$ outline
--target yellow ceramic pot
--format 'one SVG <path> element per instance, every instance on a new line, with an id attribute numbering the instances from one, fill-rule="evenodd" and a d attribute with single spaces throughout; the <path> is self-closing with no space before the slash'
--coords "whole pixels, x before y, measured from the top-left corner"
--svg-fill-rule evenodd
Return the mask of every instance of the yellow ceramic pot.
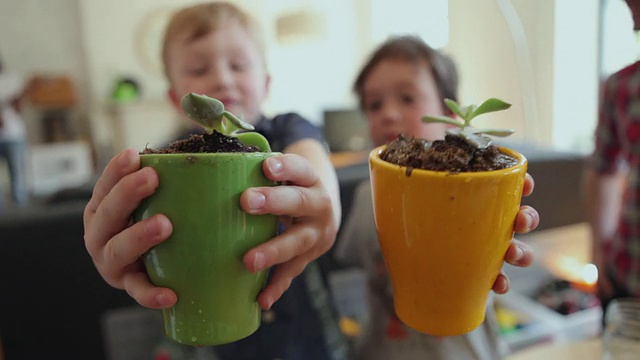
<path id="1" fill-rule="evenodd" d="M 396 313 L 405 324 L 421 332 L 437 336 L 451 336 L 470 332 L 483 322 L 488 295 L 503 263 L 503 259 L 512 238 L 515 218 L 519 208 L 527 166 L 526 157 L 509 149 L 501 148 L 502 152 L 519 158 L 518 164 L 507 169 L 483 172 L 451 173 L 415 169 L 407 176 L 407 169 L 380 159 L 384 146 L 375 149 L 370 153 L 369 160 L 375 220 L 382 252 L 393 286 Z"/>

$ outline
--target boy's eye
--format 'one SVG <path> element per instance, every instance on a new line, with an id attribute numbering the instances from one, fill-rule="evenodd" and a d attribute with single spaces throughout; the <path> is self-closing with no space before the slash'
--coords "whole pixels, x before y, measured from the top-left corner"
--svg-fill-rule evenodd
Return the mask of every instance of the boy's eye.
<path id="1" fill-rule="evenodd" d="M 236 61 L 231 63 L 231 68 L 234 71 L 242 71 L 246 70 L 249 66 L 249 62 L 247 61 Z"/>
<path id="2" fill-rule="evenodd" d="M 381 109 L 382 103 L 381 101 L 373 101 L 371 102 L 365 103 L 365 110 L 368 112 L 373 112 L 377 111 Z"/>
<path id="3" fill-rule="evenodd" d="M 414 96 L 410 95 L 402 95 L 401 98 L 402 103 L 409 105 L 414 103 Z"/>
<path id="4" fill-rule="evenodd" d="M 201 76 L 207 73 L 208 69 L 208 67 L 206 66 L 197 66 L 199 67 L 195 67 L 189 68 L 187 70 L 187 74 L 191 76 Z"/>

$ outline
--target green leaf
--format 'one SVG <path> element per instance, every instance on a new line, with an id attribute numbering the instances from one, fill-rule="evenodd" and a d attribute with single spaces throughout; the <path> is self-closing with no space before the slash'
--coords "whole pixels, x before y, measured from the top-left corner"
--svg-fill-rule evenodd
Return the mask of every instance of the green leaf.
<path id="1" fill-rule="evenodd" d="M 462 128 L 464 124 L 461 122 L 449 117 L 441 116 L 423 116 L 421 121 L 428 123 L 443 123 L 453 125 Z"/>
<path id="2" fill-rule="evenodd" d="M 460 109 L 457 103 L 454 101 L 450 99 L 444 99 L 444 101 L 447 107 L 455 114 L 462 118 L 463 118 L 463 114 Z"/>
<path id="3" fill-rule="evenodd" d="M 461 108 L 462 113 L 463 111 L 463 115 L 462 117 L 465 123 L 465 127 L 469 125 L 472 118 L 472 116 L 471 115 L 476 108 L 476 106 L 474 105 L 469 105 Z"/>
<path id="4" fill-rule="evenodd" d="M 181 108 L 188 118 L 198 123 L 210 134 L 215 130 L 225 135 L 229 135 L 238 129 L 249 130 L 254 130 L 253 126 L 243 121 L 224 109 L 223 103 L 216 99 L 207 96 L 194 93 L 188 93 L 181 100 Z M 223 117 L 229 120 L 226 124 L 223 121 Z"/>
<path id="5" fill-rule="evenodd" d="M 514 133 L 516 131 L 513 129 L 475 129 L 474 132 L 476 134 L 483 134 L 501 137 L 505 137 L 510 135 Z"/>
<path id="6" fill-rule="evenodd" d="M 254 127 L 250 124 L 245 122 L 228 111 L 224 111 L 223 116 L 229 121 L 226 126 L 227 126 L 227 132 L 230 134 L 240 129 L 243 130 L 254 130 Z"/>
<path id="7" fill-rule="evenodd" d="M 201 125 L 208 133 L 212 133 L 214 129 L 219 132 L 224 133 L 222 118 L 224 111 L 224 107 L 223 103 L 216 99 L 210 98 L 206 96 L 193 93 L 189 93 L 181 99 L 181 106 L 183 111 L 187 117 Z"/>
<path id="8" fill-rule="evenodd" d="M 243 132 L 237 133 L 231 135 L 237 138 L 241 142 L 246 145 L 253 145 L 259 148 L 263 152 L 271 152 L 270 144 L 264 136 L 259 133 L 255 132 Z"/>
<path id="9" fill-rule="evenodd" d="M 505 102 L 499 99 L 495 98 L 490 98 L 481 104 L 481 105 L 474 109 L 470 115 L 469 121 L 479 115 L 491 112 L 502 111 L 500 110 L 505 110 L 511 107 L 511 104 Z"/>
<path id="10" fill-rule="evenodd" d="M 188 118 L 198 123 L 210 134 L 215 130 L 224 135 L 236 137 L 241 142 L 246 145 L 254 145 L 264 152 L 270 152 L 271 148 L 266 138 L 259 133 L 251 131 L 255 128 L 250 124 L 237 117 L 230 112 L 225 110 L 223 103 L 216 99 L 203 95 L 193 93 L 189 93 L 181 99 L 181 108 Z M 239 132 L 239 130 L 244 130 L 250 132 Z"/>

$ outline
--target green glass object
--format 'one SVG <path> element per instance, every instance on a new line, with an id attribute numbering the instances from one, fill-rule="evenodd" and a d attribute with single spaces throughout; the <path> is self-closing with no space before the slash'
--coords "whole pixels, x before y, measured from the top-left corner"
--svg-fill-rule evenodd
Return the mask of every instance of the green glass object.
<path id="1" fill-rule="evenodd" d="M 223 344 L 241 339 L 256 331 L 260 324 L 260 310 L 256 298 L 265 281 L 266 271 L 253 274 L 246 270 L 242 262 L 243 255 L 251 248 L 274 237 L 277 233 L 278 219 L 276 215 L 249 215 L 241 209 L 239 199 L 242 192 L 249 187 L 277 185 L 263 175 L 262 166 L 264 159 L 278 153 L 216 153 L 212 154 L 161 154 L 141 155 L 141 166 L 152 166 L 159 175 L 159 186 L 154 194 L 143 201 L 134 213 L 134 222 L 159 213 L 165 214 L 173 223 L 173 233 L 167 240 L 152 248 L 143 257 L 146 269 L 153 284 L 173 289 L 178 295 L 177 305 L 163 310 L 165 332 L 168 337 L 180 343 L 197 346 Z"/>

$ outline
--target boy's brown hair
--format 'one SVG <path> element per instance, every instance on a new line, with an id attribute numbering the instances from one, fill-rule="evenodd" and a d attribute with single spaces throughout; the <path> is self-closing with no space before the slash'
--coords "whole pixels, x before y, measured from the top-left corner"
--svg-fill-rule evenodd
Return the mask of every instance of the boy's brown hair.
<path id="1" fill-rule="evenodd" d="M 358 97 L 360 108 L 363 109 L 363 91 L 364 83 L 375 66 L 384 60 L 391 59 L 399 59 L 410 62 L 417 66 L 422 66 L 425 62 L 429 67 L 436 84 L 441 100 L 447 98 L 456 101 L 458 100 L 458 76 L 455 64 L 451 58 L 432 48 L 421 39 L 415 36 L 397 36 L 390 38 L 377 48 L 371 56 L 357 77 L 353 87 L 354 91 Z"/>
<path id="2" fill-rule="evenodd" d="M 195 5 L 184 8 L 173 14 L 166 28 L 163 42 L 162 53 L 162 57 L 165 73 L 168 77 L 167 67 L 168 59 L 168 49 L 171 43 L 177 40 L 191 42 L 205 36 L 221 27 L 226 25 L 230 21 L 237 21 L 247 32 L 254 42 L 264 62 L 266 62 L 264 45 L 259 25 L 252 17 L 233 4 L 222 1 L 214 1 Z"/>

